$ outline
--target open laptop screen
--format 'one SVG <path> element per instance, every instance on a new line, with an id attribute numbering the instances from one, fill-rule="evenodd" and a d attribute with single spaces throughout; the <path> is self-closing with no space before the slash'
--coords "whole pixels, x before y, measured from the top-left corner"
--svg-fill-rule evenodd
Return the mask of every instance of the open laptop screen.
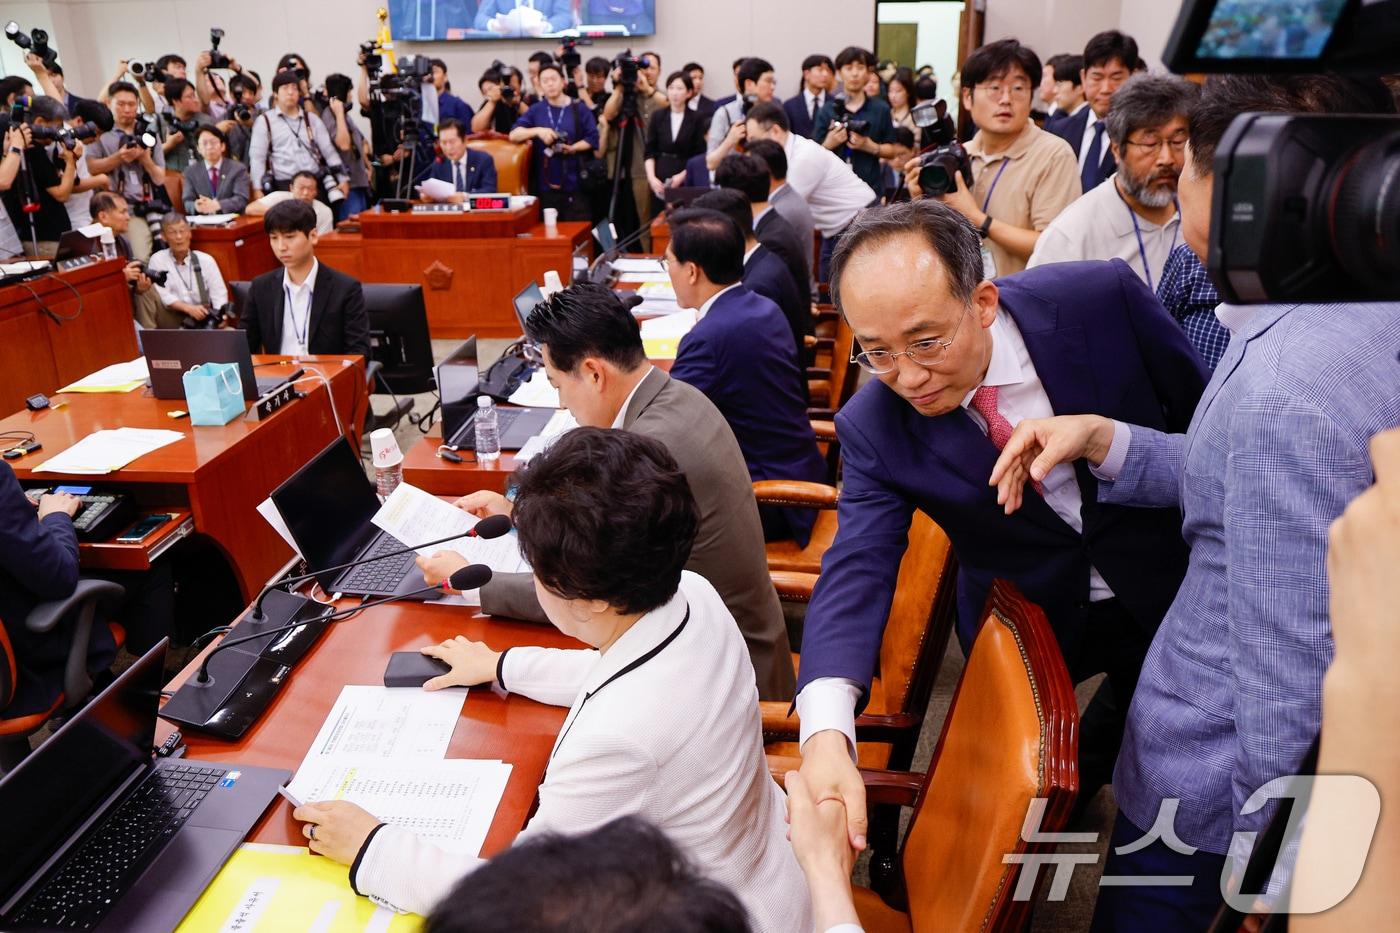
<path id="1" fill-rule="evenodd" d="M 472 336 L 465 341 L 453 354 L 437 366 L 437 381 L 442 408 L 443 436 L 447 443 L 454 443 L 453 439 L 476 409 L 480 381 L 476 338 Z"/>
<path id="2" fill-rule="evenodd" d="M 5 905 L 28 878 L 119 785 L 151 760 L 167 642 L 163 641 L 119 676 L 104 692 L 77 713 L 0 782 L 0 853 L 0 906 Z"/>
<path id="3" fill-rule="evenodd" d="M 370 521 L 379 508 L 379 501 L 356 453 L 345 439 L 338 438 L 270 494 L 274 503 L 312 572 L 352 561 L 364 546 L 373 527 Z M 341 571 L 317 573 L 317 580 L 328 593 Z"/>
<path id="4" fill-rule="evenodd" d="M 529 315 L 536 305 L 543 301 L 543 295 L 541 289 L 535 282 L 531 282 L 514 297 L 513 301 L 515 310 L 521 329 L 522 337 L 526 332 L 526 322 Z"/>

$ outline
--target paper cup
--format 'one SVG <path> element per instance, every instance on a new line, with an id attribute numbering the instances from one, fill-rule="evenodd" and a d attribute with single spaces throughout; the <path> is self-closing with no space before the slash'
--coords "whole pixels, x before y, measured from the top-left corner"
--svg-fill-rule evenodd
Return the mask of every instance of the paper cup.
<path id="1" fill-rule="evenodd" d="M 377 468 L 390 468 L 398 465 L 404 460 L 396 439 L 389 428 L 379 428 L 370 434 L 373 464 Z"/>
<path id="2" fill-rule="evenodd" d="M 545 208 L 543 211 L 543 221 L 547 231 L 552 232 L 557 229 L 558 215 L 558 210 L 554 208 Z"/>

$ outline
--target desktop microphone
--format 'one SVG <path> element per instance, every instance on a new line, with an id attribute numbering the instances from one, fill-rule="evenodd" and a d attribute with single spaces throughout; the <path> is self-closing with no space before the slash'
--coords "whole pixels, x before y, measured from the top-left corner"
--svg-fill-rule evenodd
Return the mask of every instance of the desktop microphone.
<path id="1" fill-rule="evenodd" d="M 610 249 L 605 251 L 589 266 L 586 281 L 597 284 L 604 284 L 611 275 L 613 260 L 619 258 L 625 249 L 641 239 L 650 229 L 650 224 L 642 224 L 639 228 L 617 243 Z M 604 269 L 601 275 L 596 274 L 600 268 Z"/>
<path id="2" fill-rule="evenodd" d="M 333 622 L 366 609 L 396 600 L 405 599 L 442 589 L 462 591 L 477 589 L 489 582 L 492 577 L 490 566 L 483 564 L 473 564 L 459 569 L 438 585 L 426 587 L 408 593 L 392 595 L 336 611 L 322 617 L 264 630 L 255 634 L 223 640 L 206 655 L 195 677 L 189 682 L 202 686 L 211 683 L 208 671 L 210 660 L 221 650 L 283 631 L 290 631 L 315 622 Z"/>
<path id="3" fill-rule="evenodd" d="M 512 523 L 508 515 L 492 515 L 481 520 L 466 533 L 454 535 L 394 550 L 365 559 L 352 561 L 339 565 L 327 567 L 298 576 L 267 584 L 255 599 L 250 617 L 255 622 L 266 618 L 263 609 L 263 601 L 271 591 L 287 586 L 292 586 L 313 578 L 322 573 L 332 572 L 397 556 L 426 547 L 466 537 L 478 537 L 484 539 L 495 539 L 511 531 Z"/>

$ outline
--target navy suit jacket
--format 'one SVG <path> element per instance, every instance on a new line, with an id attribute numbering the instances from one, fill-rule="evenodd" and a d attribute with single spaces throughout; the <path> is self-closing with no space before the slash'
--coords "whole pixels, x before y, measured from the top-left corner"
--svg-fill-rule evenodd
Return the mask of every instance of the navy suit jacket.
<path id="1" fill-rule="evenodd" d="M 922 510 L 949 535 L 958 563 L 958 633 L 965 650 L 972 642 L 992 580 L 1008 578 L 1045 611 L 1072 669 L 1080 650 L 1089 596 L 1089 569 L 1092 564 L 1136 622 L 1151 632 L 1160 623 L 1184 576 L 1188 553 L 1181 536 L 1182 517 L 1178 509 L 1111 506 L 1098 502 L 1098 483 L 1083 460 L 1074 465 L 1082 498 L 1083 534 L 1076 532 L 1028 485 L 1022 509 L 1006 517 L 988 481 L 999 451 L 961 407 L 937 418 L 923 416 L 882 382 L 873 380 L 856 393 L 835 419 L 845 464 L 835 540 L 823 557 L 821 573 L 805 619 L 799 689 L 820 677 L 845 677 L 867 688 L 874 673 L 913 510 Z M 1094 413 L 1167 432 L 1186 430 L 1209 372 L 1174 321 L 1126 264 L 1118 260 L 1046 265 L 999 280 L 1001 309 L 1015 321 L 1056 415 Z"/>
<path id="2" fill-rule="evenodd" d="M 468 149 L 466 153 L 467 171 L 466 185 L 469 192 L 497 192 L 497 175 L 493 159 L 488 154 L 476 150 Z M 434 160 L 427 172 L 419 180 L 436 179 L 454 183 L 452 164 L 444 158 Z"/>
<path id="3" fill-rule="evenodd" d="M 797 290 L 788 269 L 773 251 L 760 244 L 744 266 L 742 280 L 745 288 L 770 300 L 778 306 L 791 331 L 800 389 L 806 391 L 805 363 L 806 353 L 803 328 L 804 321 L 811 321 L 810 300 L 805 300 Z"/>
<path id="4" fill-rule="evenodd" d="M 791 132 L 807 138 L 811 138 L 814 128 L 812 116 L 808 110 L 804 94 L 800 93 L 782 103 L 789 120 Z M 823 107 L 825 102 L 832 99 L 829 94 L 824 98 Z"/>
<path id="5" fill-rule="evenodd" d="M 700 153 L 687 161 L 685 166 L 686 170 L 685 186 L 707 188 L 712 187 L 711 175 L 705 160 L 705 153 Z"/>
<path id="6" fill-rule="evenodd" d="M 1044 129 L 1066 140 L 1078 158 L 1089 114 L 1093 111 L 1090 106 L 1084 106 L 1074 115 L 1052 123 L 1048 121 Z M 1100 183 L 1113 175 L 1116 171 L 1117 165 L 1111 151 L 1106 129 L 1101 145 L 1102 152 L 1099 170 L 1095 183 Z"/>
<path id="7" fill-rule="evenodd" d="M 716 299 L 706 316 L 682 339 L 670 375 L 701 390 L 721 412 L 732 429 L 753 480 L 794 479 L 821 482 L 825 480 L 825 464 L 817 448 L 806 411 L 807 403 L 789 326 L 776 304 L 740 285 Z M 805 545 L 816 515 L 809 510 L 784 509 L 794 539 Z M 776 270 L 786 278 L 780 262 Z"/>

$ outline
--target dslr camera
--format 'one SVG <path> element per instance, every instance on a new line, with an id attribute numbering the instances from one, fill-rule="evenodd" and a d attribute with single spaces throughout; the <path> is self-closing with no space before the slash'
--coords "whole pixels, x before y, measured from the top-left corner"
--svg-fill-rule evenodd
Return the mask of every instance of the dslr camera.
<path id="1" fill-rule="evenodd" d="M 229 111 L 233 118 L 240 123 L 250 123 L 254 115 L 251 107 L 241 102 L 232 105 Z"/>
<path id="2" fill-rule="evenodd" d="M 158 72 L 154 63 L 131 60 L 128 66 L 130 73 L 142 83 L 149 81 L 164 82 L 166 75 L 162 72 Z"/>
<path id="3" fill-rule="evenodd" d="M 21 48 L 39 57 L 42 61 L 46 69 L 52 69 L 57 63 L 57 52 L 48 45 L 49 35 L 45 30 L 35 27 L 27 36 L 16 21 L 9 21 L 5 27 L 5 34 L 13 42 Z"/>
<path id="4" fill-rule="evenodd" d="M 31 126 L 31 136 L 34 146 L 49 142 L 56 142 L 69 151 L 73 151 L 78 141 L 89 142 L 101 134 L 99 127 L 90 123 L 83 123 L 76 127 L 61 126 L 63 127 Z"/>
<path id="5" fill-rule="evenodd" d="M 225 305 L 220 307 L 209 309 L 209 314 L 204 318 L 199 320 L 188 316 L 183 317 L 180 323 L 181 329 L 216 329 L 231 315 L 231 305 Z M 167 273 L 161 273 L 164 277 Z"/>
<path id="6" fill-rule="evenodd" d="M 167 282 L 169 273 L 165 271 L 157 272 L 150 269 L 147 263 L 139 263 L 140 272 L 157 285 L 164 287 Z"/>
<path id="7" fill-rule="evenodd" d="M 335 205 L 346 197 L 339 189 L 340 179 L 334 172 L 328 170 L 317 175 L 320 181 L 329 203 Z"/>
<path id="8" fill-rule="evenodd" d="M 848 132 L 859 135 L 868 135 L 870 130 L 870 121 L 861 119 L 855 119 L 851 113 L 842 106 L 833 107 L 833 114 L 831 120 L 831 125 L 840 125 L 845 127 Z"/>
<path id="9" fill-rule="evenodd" d="M 224 30 L 214 26 L 210 31 L 210 41 L 211 47 L 208 51 L 210 58 L 209 69 L 226 69 L 230 67 L 231 61 L 229 57 L 218 48 L 224 35 Z"/>
<path id="10" fill-rule="evenodd" d="M 926 144 L 919 157 L 920 163 L 919 184 L 925 197 L 937 197 L 956 189 L 955 175 L 961 174 L 967 187 L 971 189 L 973 185 L 971 161 L 964 147 L 956 139 L 952 123 L 939 113 L 939 102 L 923 102 L 911 110 L 911 118 L 921 132 L 921 140 Z"/>
<path id="11" fill-rule="evenodd" d="M 575 155 L 575 153 L 569 152 L 567 148 L 573 143 L 567 133 L 559 132 L 554 143 L 544 147 L 544 158 L 563 158 L 568 156 Z"/>

